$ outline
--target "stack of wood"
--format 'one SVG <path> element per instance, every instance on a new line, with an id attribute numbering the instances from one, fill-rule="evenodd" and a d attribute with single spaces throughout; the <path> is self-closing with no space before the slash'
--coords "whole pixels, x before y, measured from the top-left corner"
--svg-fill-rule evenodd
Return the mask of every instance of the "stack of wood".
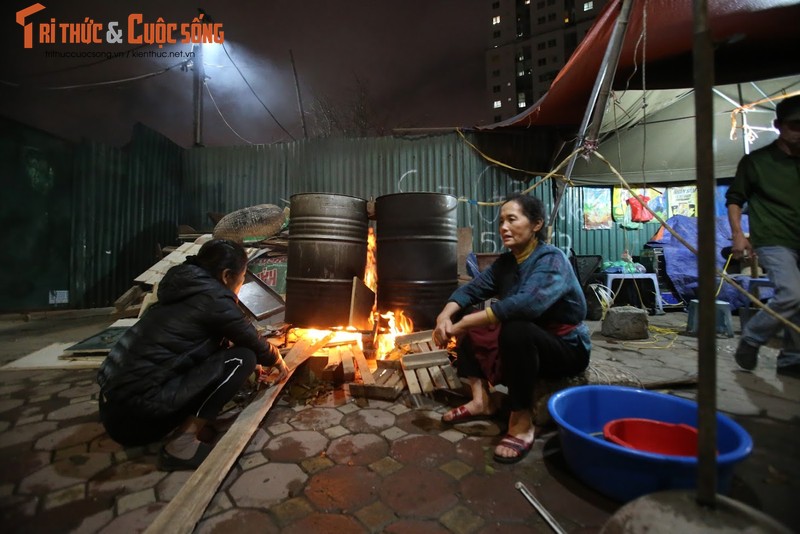
<path id="1" fill-rule="evenodd" d="M 394 401 L 406 388 L 411 395 L 431 394 L 437 389 L 460 389 L 462 385 L 453 368 L 447 350 L 440 350 L 432 344 L 432 331 L 428 330 L 397 337 L 395 341 L 395 349 L 383 359 L 376 361 L 376 370 L 368 375 L 361 374 L 361 382 L 353 382 L 348 385 L 352 396 Z"/>

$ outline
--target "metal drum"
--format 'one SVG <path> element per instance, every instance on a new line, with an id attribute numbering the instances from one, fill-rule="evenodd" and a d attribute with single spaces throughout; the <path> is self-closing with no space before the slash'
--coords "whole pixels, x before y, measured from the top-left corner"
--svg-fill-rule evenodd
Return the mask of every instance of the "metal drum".
<path id="1" fill-rule="evenodd" d="M 349 315 L 353 277 L 363 278 L 366 264 L 368 227 L 366 200 L 354 197 L 340 195 L 310 193 L 291 196 L 286 287 L 286 321 L 296 326 L 326 328 L 334 326 L 347 326 Z"/>
<path id="2" fill-rule="evenodd" d="M 434 193 L 400 193 L 382 196 L 376 199 L 377 243 L 378 310 L 382 313 L 400 310 L 413 321 L 415 330 L 429 329 L 435 327 L 435 319 L 457 286 L 457 220 L 456 215 L 457 199 L 449 195 Z"/>

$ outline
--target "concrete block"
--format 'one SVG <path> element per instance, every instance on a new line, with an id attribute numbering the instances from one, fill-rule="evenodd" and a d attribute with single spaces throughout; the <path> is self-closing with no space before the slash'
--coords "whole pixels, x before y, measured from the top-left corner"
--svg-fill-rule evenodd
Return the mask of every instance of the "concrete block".
<path id="1" fill-rule="evenodd" d="M 601 333 L 606 336 L 624 340 L 645 339 L 649 338 L 648 327 L 648 314 L 646 310 L 641 309 L 630 306 L 623 306 L 619 307 L 613 307 L 608 310 L 605 317 L 602 322 L 602 326 Z"/>

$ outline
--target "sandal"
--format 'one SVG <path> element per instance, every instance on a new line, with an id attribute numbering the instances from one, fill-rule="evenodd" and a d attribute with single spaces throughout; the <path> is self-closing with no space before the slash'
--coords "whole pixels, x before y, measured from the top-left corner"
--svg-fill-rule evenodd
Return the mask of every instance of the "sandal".
<path id="1" fill-rule="evenodd" d="M 530 443 L 526 443 L 522 440 L 511 435 L 507 434 L 499 443 L 498 446 L 502 446 L 514 450 L 517 454 L 514 456 L 509 457 L 501 456 L 495 453 L 493 455 L 494 460 L 499 463 L 508 464 L 517 463 L 525 457 L 531 449 L 535 440 Z"/>
<path id="2" fill-rule="evenodd" d="M 467 405 L 462 405 L 445 413 L 440 420 L 444 423 L 456 423 L 466 421 L 485 419 L 491 418 L 493 414 L 472 414 L 466 406 Z M 452 419 L 445 419 L 444 415 L 450 415 Z"/>
<path id="3" fill-rule="evenodd" d="M 162 471 L 193 470 L 200 466 L 205 459 L 210 453 L 212 446 L 204 442 L 200 442 L 195 453 L 192 458 L 186 459 L 177 458 L 166 451 L 164 447 L 160 449 L 157 465 L 158 469 Z"/>

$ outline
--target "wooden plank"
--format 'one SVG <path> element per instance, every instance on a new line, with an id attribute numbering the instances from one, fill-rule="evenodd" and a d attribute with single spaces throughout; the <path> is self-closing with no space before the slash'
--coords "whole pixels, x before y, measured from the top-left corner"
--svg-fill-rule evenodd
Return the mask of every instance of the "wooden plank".
<path id="1" fill-rule="evenodd" d="M 129 306 L 139 301 L 144 296 L 144 292 L 141 286 L 137 284 L 131 287 L 114 302 L 114 307 L 119 313 Z"/>
<path id="2" fill-rule="evenodd" d="M 403 375 L 401 371 L 394 371 L 389 374 L 387 379 L 384 384 L 385 387 L 393 387 L 398 386 L 402 388 L 403 386 L 402 382 L 403 378 Z"/>
<path id="3" fill-rule="evenodd" d="M 416 374 L 413 370 L 403 370 L 403 372 L 409 392 L 413 395 L 422 393 Z"/>
<path id="4" fill-rule="evenodd" d="M 361 349 L 358 345 L 354 345 L 351 349 L 357 366 L 359 370 L 362 382 L 367 385 L 375 383 L 375 379 L 369 368 L 368 363 Z"/>
<path id="5" fill-rule="evenodd" d="M 442 371 L 439 366 L 432 366 L 427 368 L 428 372 L 429 372 L 435 388 L 438 389 L 448 389 L 448 384 L 444 376 Z"/>
<path id="6" fill-rule="evenodd" d="M 440 368 L 444 375 L 450 388 L 455 389 L 461 389 L 462 385 L 461 381 L 457 374 L 456 370 L 450 365 L 442 365 Z"/>
<path id="7" fill-rule="evenodd" d="M 416 376 L 419 383 L 419 386 L 423 393 L 432 393 L 434 389 L 433 383 L 430 376 L 428 372 L 428 368 L 423 367 L 415 370 Z"/>
<path id="8" fill-rule="evenodd" d="M 417 353 L 404 355 L 401 360 L 403 368 L 410 370 L 426 367 L 437 366 L 448 364 L 449 366 L 450 361 L 446 350 L 440 350 L 435 352 Z"/>
<path id="9" fill-rule="evenodd" d="M 150 534 L 188 534 L 192 532 L 226 475 L 249 441 L 260 423 L 297 367 L 332 338 L 332 334 L 316 342 L 296 343 L 285 359 L 290 374 L 281 382 L 270 387 L 259 394 L 254 401 L 244 408 L 233 424 L 214 447 L 201 465 L 184 484 L 179 491 L 162 510 L 151 525 L 144 531 Z"/>
<path id="10" fill-rule="evenodd" d="M 355 378 L 355 370 L 354 359 L 352 351 L 352 345 L 344 346 L 339 348 L 343 373 L 342 381 L 346 382 L 352 382 Z"/>
<path id="11" fill-rule="evenodd" d="M 340 353 L 341 347 L 337 346 L 329 348 L 328 357 L 328 362 L 322 372 L 322 379 L 327 381 L 334 382 L 337 369 L 342 365 L 341 351 Z"/>
<path id="12" fill-rule="evenodd" d="M 359 329 L 370 329 L 369 321 L 375 301 L 375 294 L 370 288 L 366 286 L 362 280 L 357 277 L 353 277 L 353 281 L 349 314 L 349 325 Z"/>
<path id="13" fill-rule="evenodd" d="M 402 345 L 411 344 L 417 342 L 423 342 L 432 339 L 433 330 L 427 330 L 409 334 L 403 335 L 395 337 L 395 346 L 398 347 Z"/>

